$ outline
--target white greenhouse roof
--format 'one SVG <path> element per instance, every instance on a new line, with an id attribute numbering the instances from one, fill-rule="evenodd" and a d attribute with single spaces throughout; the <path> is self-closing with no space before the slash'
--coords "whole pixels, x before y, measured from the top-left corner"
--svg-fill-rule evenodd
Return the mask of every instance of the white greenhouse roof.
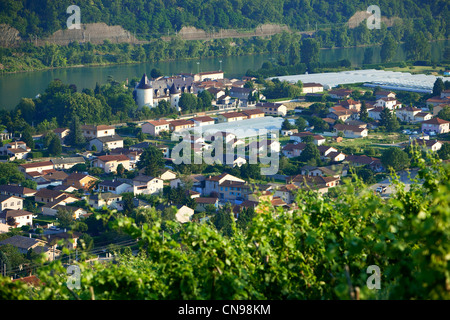
<path id="1" fill-rule="evenodd" d="M 194 132 L 198 130 L 199 132 L 204 133 L 208 131 L 211 132 L 224 131 L 222 132 L 233 133 L 239 139 L 249 137 L 254 137 L 260 135 L 264 135 L 276 132 L 278 133 L 282 126 L 284 119 L 280 117 L 275 117 L 268 116 L 264 117 L 230 122 L 218 123 L 212 125 L 208 125 L 197 127 L 192 128 Z"/>
<path id="2" fill-rule="evenodd" d="M 292 83 L 296 83 L 299 80 L 304 83 L 313 82 L 322 84 L 325 89 L 331 89 L 341 84 L 364 83 L 365 86 L 374 87 L 378 86 L 386 89 L 412 91 L 426 93 L 431 93 L 435 82 L 438 76 L 420 74 L 414 74 L 403 72 L 399 72 L 371 69 L 366 70 L 360 70 L 336 72 L 294 75 L 286 76 L 272 77 L 269 79 L 277 78 L 281 81 L 287 81 Z M 439 76 L 443 81 L 450 80 L 450 77 Z"/>

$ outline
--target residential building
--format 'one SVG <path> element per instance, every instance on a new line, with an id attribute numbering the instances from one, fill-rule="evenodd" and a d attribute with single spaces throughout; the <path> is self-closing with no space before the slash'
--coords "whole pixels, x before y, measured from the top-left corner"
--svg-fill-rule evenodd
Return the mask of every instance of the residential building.
<path id="1" fill-rule="evenodd" d="M 285 203 L 290 204 L 294 202 L 295 201 L 295 197 L 299 189 L 298 185 L 292 184 L 286 184 L 277 188 L 274 192 L 274 196 L 277 197 L 281 198 Z"/>
<path id="2" fill-rule="evenodd" d="M 194 81 L 199 81 L 201 82 L 207 80 L 216 80 L 223 79 L 224 77 L 224 72 L 222 71 L 211 71 L 207 72 L 201 72 L 194 75 Z"/>
<path id="3" fill-rule="evenodd" d="M 123 155 L 104 155 L 106 156 L 102 156 L 96 157 L 98 158 L 93 161 L 93 166 L 96 167 L 102 168 L 105 172 L 105 173 L 109 173 L 116 172 L 119 165 L 122 164 L 126 171 L 130 169 L 130 160 L 127 156 Z"/>
<path id="4" fill-rule="evenodd" d="M 347 155 L 345 161 L 347 163 L 355 167 L 368 165 L 367 166 L 375 172 L 380 172 L 384 170 L 384 168 L 380 160 L 380 159 L 373 157 L 362 155 Z"/>
<path id="5" fill-rule="evenodd" d="M 54 158 L 50 160 L 53 163 L 54 169 L 59 170 L 65 170 L 70 169 L 74 166 L 78 164 L 84 164 L 85 162 L 84 158 L 82 157 L 69 157 L 65 158 L 61 157 L 62 158 Z"/>
<path id="6" fill-rule="evenodd" d="M 133 191 L 135 195 L 140 194 L 145 194 L 156 195 L 162 193 L 163 187 L 163 180 L 157 177 L 153 177 L 144 175 L 139 175 L 134 178 L 133 179 Z"/>
<path id="7" fill-rule="evenodd" d="M 193 209 L 188 207 L 184 205 L 173 205 L 169 204 L 167 205 L 163 204 L 159 204 L 156 208 L 157 210 L 161 211 L 165 210 L 169 208 L 173 208 L 175 211 L 175 216 L 177 221 L 181 223 L 185 223 L 191 221 L 194 211 Z"/>
<path id="8" fill-rule="evenodd" d="M 340 178 L 332 177 L 317 176 L 299 175 L 294 176 L 286 178 L 286 184 L 294 184 L 303 189 L 315 190 L 322 194 L 328 192 L 329 188 L 337 186 L 339 184 Z"/>
<path id="9" fill-rule="evenodd" d="M 14 196 L 0 194 L 0 211 L 7 210 L 22 210 L 23 208 L 23 198 L 18 197 Z"/>
<path id="10" fill-rule="evenodd" d="M 169 123 L 169 127 L 170 131 L 174 132 L 183 130 L 190 129 L 194 127 L 194 122 L 189 120 L 174 120 Z"/>
<path id="11" fill-rule="evenodd" d="M 66 195 L 65 193 L 60 191 L 49 189 L 44 188 L 39 190 L 38 190 L 35 195 L 35 200 L 36 202 L 49 203 L 53 202 L 57 199 Z"/>
<path id="12" fill-rule="evenodd" d="M 340 105 L 347 109 L 351 110 L 355 110 L 358 112 L 360 112 L 361 106 L 361 102 L 353 100 L 354 99 L 347 99 L 343 101 L 340 101 Z"/>
<path id="13" fill-rule="evenodd" d="M 259 109 L 264 112 L 265 115 L 272 116 L 286 116 L 287 112 L 287 108 L 284 104 L 278 103 L 258 102 L 255 106 Z"/>
<path id="14" fill-rule="evenodd" d="M 247 116 L 244 114 L 240 112 L 226 112 L 228 113 L 223 113 L 219 114 L 217 118 L 219 123 L 228 122 L 239 121 L 247 119 Z"/>
<path id="15" fill-rule="evenodd" d="M 311 93 L 323 92 L 324 89 L 322 84 L 317 83 L 303 83 L 303 86 L 302 91 L 304 94 Z"/>
<path id="16" fill-rule="evenodd" d="M 82 216 L 87 214 L 87 211 L 84 209 L 76 206 L 68 205 L 62 202 L 57 201 L 53 203 L 49 203 L 45 205 L 41 208 L 42 212 L 42 214 L 50 216 L 55 216 L 60 212 L 64 210 L 70 212 L 72 215 L 73 219 L 78 219 Z"/>
<path id="17" fill-rule="evenodd" d="M 422 124 L 422 132 L 425 133 L 435 132 L 437 134 L 442 134 L 450 132 L 450 121 L 447 121 L 436 117 L 429 120 L 423 121 Z"/>
<path id="18" fill-rule="evenodd" d="M 69 134 L 70 130 L 67 128 L 58 128 L 52 131 L 58 136 L 62 143 L 64 143 L 65 139 Z"/>
<path id="19" fill-rule="evenodd" d="M 238 178 L 227 173 L 222 174 L 217 176 L 210 176 L 205 179 L 205 185 L 203 193 L 204 195 L 212 197 L 217 197 L 221 200 L 234 200 L 238 198 L 245 198 L 248 193 L 250 188 L 247 184 L 245 180 Z"/>
<path id="20" fill-rule="evenodd" d="M 110 192 L 116 194 L 121 194 L 125 192 L 131 192 L 133 188 L 132 188 L 131 184 L 126 183 L 118 180 L 107 180 L 100 182 L 98 185 L 98 191 L 104 193 Z"/>
<path id="21" fill-rule="evenodd" d="M 393 92 L 391 91 L 379 90 L 375 92 L 375 96 L 377 100 L 383 98 L 396 98 L 396 94 Z"/>
<path id="22" fill-rule="evenodd" d="M 42 172 L 48 170 L 54 170 L 54 166 L 52 162 L 50 161 L 44 161 L 40 162 L 35 162 L 23 164 L 19 165 L 19 170 L 24 173 L 35 172 L 41 173 Z"/>
<path id="23" fill-rule="evenodd" d="M 91 139 L 105 137 L 110 136 L 114 136 L 115 134 L 115 127 L 110 126 L 106 125 L 97 125 L 99 126 L 93 125 L 81 125 L 81 130 L 84 137 L 89 140 Z"/>
<path id="24" fill-rule="evenodd" d="M 298 143 L 294 144 L 292 143 L 288 143 L 283 147 L 281 151 L 284 156 L 288 158 L 298 157 L 305 148 L 306 147 L 306 143 Z"/>
<path id="25" fill-rule="evenodd" d="M 290 140 L 298 142 L 304 142 L 305 138 L 311 136 L 315 145 L 319 146 L 326 142 L 326 138 L 321 135 L 315 134 L 311 132 L 298 132 L 300 133 L 295 133 L 290 136 Z"/>
<path id="26" fill-rule="evenodd" d="M 23 210 L 7 210 L 0 212 L 0 223 L 7 224 L 8 224 L 9 219 L 14 219 L 15 223 L 13 227 L 17 228 L 21 228 L 23 226 L 27 226 L 25 225 L 32 226 L 33 224 L 33 213 Z"/>
<path id="27" fill-rule="evenodd" d="M 114 136 L 110 136 L 98 137 L 93 139 L 89 141 L 89 147 L 91 150 L 95 148 L 98 152 L 107 151 L 112 150 L 118 148 L 123 148 L 123 138 L 118 135 L 112 135 Z"/>
<path id="28" fill-rule="evenodd" d="M 19 197 L 21 198 L 32 197 L 36 194 L 37 190 L 31 189 L 29 188 L 16 185 L 0 185 L 0 194 Z"/>
<path id="29" fill-rule="evenodd" d="M 107 208 L 114 209 L 118 209 L 118 202 L 122 201 L 122 195 L 117 195 L 109 192 L 107 193 L 101 193 L 93 195 L 89 197 L 89 205 L 93 207 L 95 209 L 100 209 L 104 207 L 105 205 Z"/>
<path id="30" fill-rule="evenodd" d="M 68 186 L 72 186 L 77 189 L 89 190 L 89 189 L 93 188 L 98 179 L 90 175 L 82 173 L 74 172 L 73 172 L 63 181 L 63 185 Z"/>
<path id="31" fill-rule="evenodd" d="M 400 106 L 402 106 L 400 102 L 394 98 L 381 98 L 377 100 L 376 101 L 373 106 L 376 107 L 380 107 L 387 108 L 391 110 L 397 109 L 402 107 Z"/>
<path id="32" fill-rule="evenodd" d="M 211 125 L 215 124 L 215 120 L 212 118 L 208 116 L 199 116 L 191 119 L 194 123 L 195 126 L 202 126 Z"/>
<path id="33" fill-rule="evenodd" d="M 161 119 L 162 120 L 153 120 L 145 122 L 141 127 L 143 133 L 148 134 L 152 136 L 158 136 L 161 132 L 165 131 L 169 131 L 169 122 L 165 120 Z"/>
<path id="34" fill-rule="evenodd" d="M 345 99 L 349 98 L 353 91 L 350 89 L 336 89 L 328 91 L 329 96 L 333 99 Z"/>
<path id="35" fill-rule="evenodd" d="M 218 209 L 219 199 L 216 197 L 197 197 L 196 199 L 195 197 L 196 206 L 195 211 L 199 212 L 203 212 L 206 211 L 207 207 L 211 205 Z"/>
<path id="36" fill-rule="evenodd" d="M 43 246 L 41 247 L 47 246 L 45 242 L 41 240 L 29 237 L 27 237 L 19 235 L 16 235 L 9 238 L 0 241 L 0 246 L 5 245 L 11 245 L 19 250 L 19 252 L 23 254 L 28 254 L 29 250 L 33 249 L 33 251 L 38 247 Z"/>
<path id="37" fill-rule="evenodd" d="M 248 119 L 261 118 L 265 116 L 265 114 L 262 110 L 258 109 L 247 109 L 241 112 L 241 113 L 248 117 L 246 118 Z"/>
<path id="38" fill-rule="evenodd" d="M 368 129 L 366 128 L 361 128 L 357 126 L 353 126 L 344 124 L 335 124 L 333 128 L 334 131 L 336 135 L 340 132 L 342 132 L 346 138 L 359 138 L 366 137 L 368 134 Z"/>

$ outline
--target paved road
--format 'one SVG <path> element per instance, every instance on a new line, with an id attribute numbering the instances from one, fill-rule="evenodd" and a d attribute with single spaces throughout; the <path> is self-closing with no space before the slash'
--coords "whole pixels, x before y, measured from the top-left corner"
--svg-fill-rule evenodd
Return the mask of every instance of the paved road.
<path id="1" fill-rule="evenodd" d="M 418 170 L 419 169 L 411 169 L 413 170 L 397 172 L 397 174 L 399 177 L 400 182 L 404 183 L 405 187 L 405 190 L 408 191 L 413 181 L 410 180 L 413 179 L 417 176 Z M 396 186 L 391 183 L 391 178 L 389 177 L 384 180 L 369 187 L 373 190 L 375 191 L 379 186 L 387 186 L 387 191 L 380 196 L 384 197 L 390 197 L 391 194 L 395 193 Z"/>

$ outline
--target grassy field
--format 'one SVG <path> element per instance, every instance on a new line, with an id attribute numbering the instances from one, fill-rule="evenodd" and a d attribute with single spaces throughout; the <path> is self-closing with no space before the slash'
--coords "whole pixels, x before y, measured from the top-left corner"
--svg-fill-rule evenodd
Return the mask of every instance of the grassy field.
<path id="1" fill-rule="evenodd" d="M 440 71 L 444 71 L 442 67 L 439 67 L 433 68 L 433 66 L 408 66 L 404 67 L 397 67 L 385 68 L 384 70 L 388 71 L 401 72 L 405 72 L 413 74 L 428 74 L 438 76 Z"/>

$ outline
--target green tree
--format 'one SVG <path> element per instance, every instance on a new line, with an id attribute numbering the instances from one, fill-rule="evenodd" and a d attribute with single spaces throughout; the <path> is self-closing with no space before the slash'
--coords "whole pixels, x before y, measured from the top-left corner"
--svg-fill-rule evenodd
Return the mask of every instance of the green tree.
<path id="1" fill-rule="evenodd" d="M 302 40 L 301 47 L 301 62 L 304 63 L 310 64 L 311 63 L 315 63 L 319 62 L 319 51 L 320 47 L 318 41 L 313 38 L 307 38 Z"/>
<path id="2" fill-rule="evenodd" d="M 219 231 L 225 236 L 227 237 L 231 237 L 235 234 L 236 230 L 234 215 L 233 213 L 231 204 L 228 201 L 217 213 L 213 220 L 214 225 L 217 229 Z"/>
<path id="3" fill-rule="evenodd" d="M 359 114 L 359 120 L 363 121 L 364 122 L 368 122 L 369 120 L 369 115 L 365 101 L 362 101 L 361 104 L 361 108 Z"/>
<path id="4" fill-rule="evenodd" d="M 408 167 L 410 162 L 408 156 L 408 154 L 399 148 L 397 147 L 390 147 L 383 152 L 381 157 L 380 159 L 384 167 L 388 169 L 391 168 L 396 172 L 404 169 Z"/>
<path id="5" fill-rule="evenodd" d="M 437 77 L 435 81 L 433 87 L 433 92 L 432 92 L 434 96 L 440 96 L 442 91 L 445 90 L 445 85 L 442 79 L 443 78 Z"/>
<path id="6" fill-rule="evenodd" d="M 149 145 L 149 147 L 145 149 L 141 155 L 139 160 L 137 164 L 138 169 L 144 169 L 144 175 L 158 177 L 160 170 L 164 168 L 164 161 L 162 152 L 159 149 L 152 145 Z"/>
<path id="7" fill-rule="evenodd" d="M 34 140 L 32 136 L 31 127 L 27 126 L 23 132 L 21 137 L 22 141 L 26 143 L 26 145 L 32 149 L 34 149 L 35 145 L 35 144 Z"/>
<path id="8" fill-rule="evenodd" d="M 48 150 L 51 155 L 59 156 L 61 154 L 62 150 L 62 146 L 59 137 L 55 136 L 50 141 L 50 143 L 48 147 Z"/>
<path id="9" fill-rule="evenodd" d="M 439 111 L 437 117 L 438 117 L 444 120 L 449 121 L 450 121 L 450 105 L 445 105 L 443 109 Z"/>
<path id="10" fill-rule="evenodd" d="M 312 162 L 316 163 L 320 161 L 320 152 L 315 144 L 311 142 L 307 142 L 309 143 L 306 143 L 306 146 L 300 155 L 299 160 L 303 162 L 314 163 Z"/>
<path id="11" fill-rule="evenodd" d="M 25 181 L 25 177 L 23 173 L 19 170 L 16 164 L 12 163 L 4 163 L 0 162 L 0 183 L 1 185 L 8 184 L 16 184 L 21 183 Z"/>
<path id="12" fill-rule="evenodd" d="M 382 62 L 386 62 L 391 61 L 395 54 L 397 49 L 397 43 L 391 34 L 389 32 L 385 38 L 382 44 L 380 54 L 381 60 Z"/>
<path id="13" fill-rule="evenodd" d="M 58 209 L 56 216 L 58 220 L 59 226 L 62 228 L 70 228 L 74 221 L 73 213 L 66 209 L 60 209 L 62 208 Z"/>
<path id="14" fill-rule="evenodd" d="M 300 116 L 296 119 L 295 124 L 299 132 L 303 132 L 306 129 L 307 125 L 307 121 L 302 117 Z"/>
<path id="15" fill-rule="evenodd" d="M 82 133 L 81 126 L 78 116 L 75 114 L 73 115 L 72 116 L 72 120 L 70 126 L 70 130 L 68 135 L 66 138 L 66 142 L 68 145 L 80 147 L 86 143 L 86 140 Z"/>

